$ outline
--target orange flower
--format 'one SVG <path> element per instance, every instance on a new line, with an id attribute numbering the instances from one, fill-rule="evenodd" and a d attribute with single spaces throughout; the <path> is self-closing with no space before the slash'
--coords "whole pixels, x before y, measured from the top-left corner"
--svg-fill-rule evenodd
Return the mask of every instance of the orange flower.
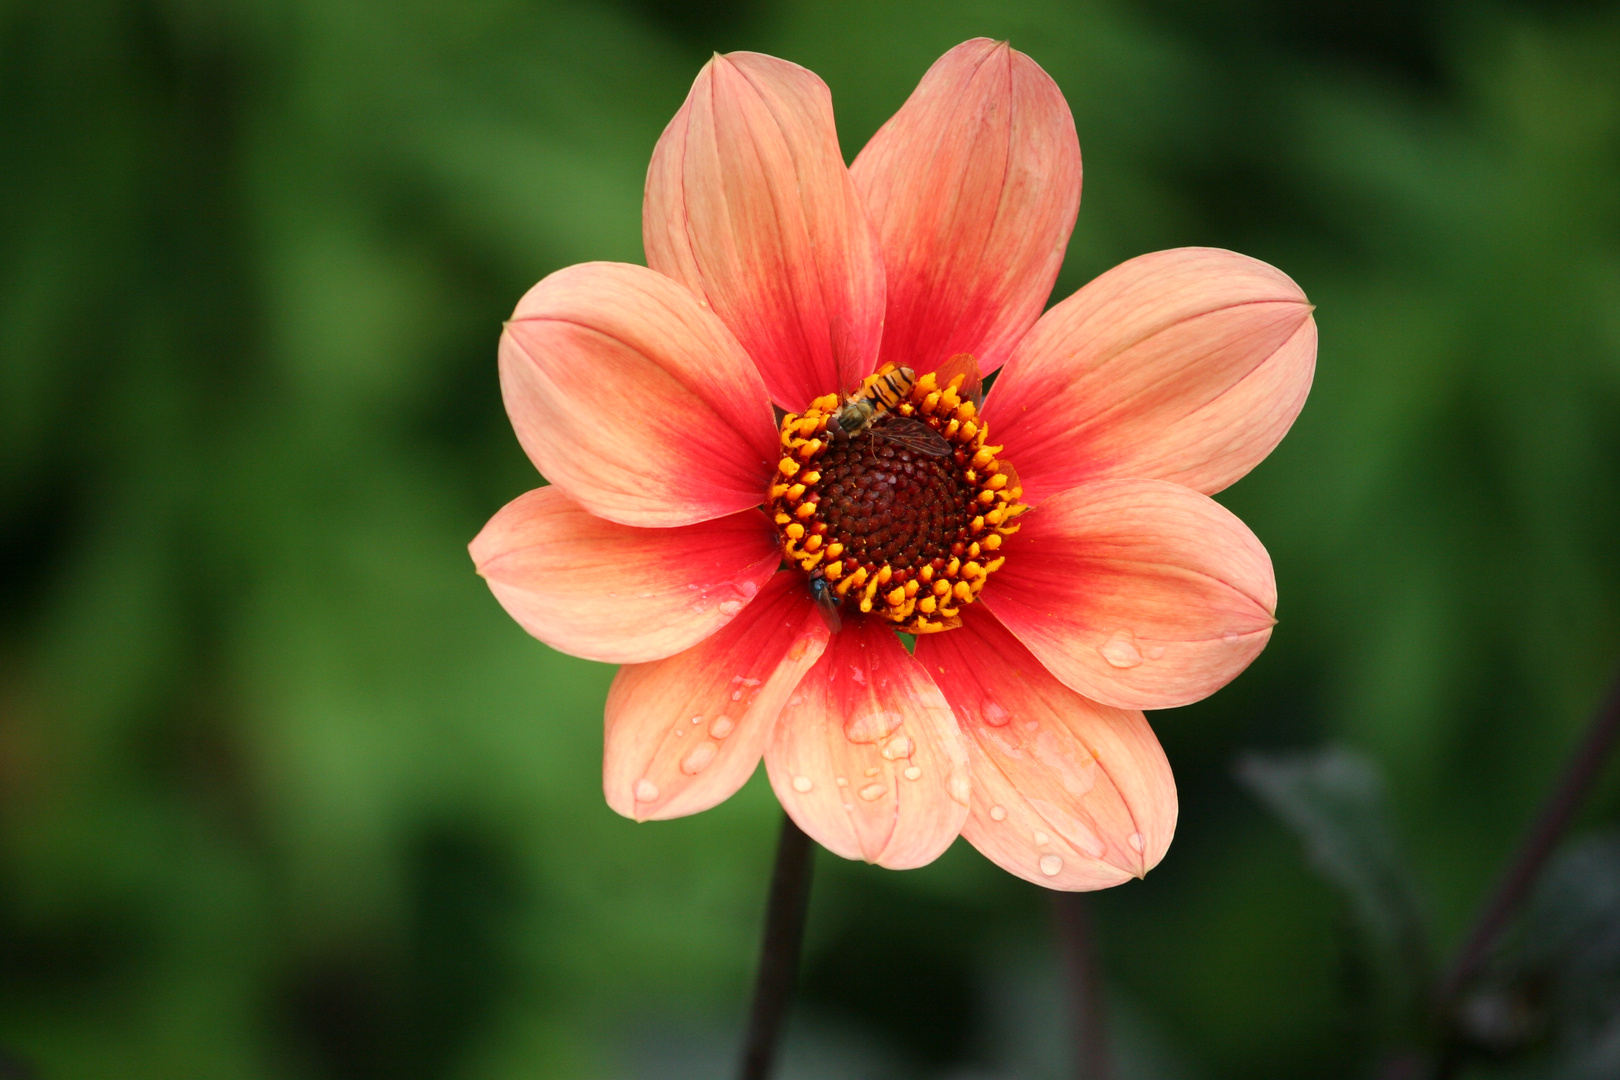
<path id="1" fill-rule="evenodd" d="M 1200 700 L 1235 677 L 1267 642 L 1276 593 L 1268 555 L 1249 529 L 1209 497 L 1246 473 L 1276 445 L 1302 406 L 1313 374 L 1317 332 L 1304 294 L 1276 269 L 1232 252 L 1191 248 L 1141 256 L 1108 272 L 1042 315 L 1079 207 L 1082 162 L 1071 115 L 1056 85 L 1032 60 L 1000 43 L 975 39 L 950 50 L 847 169 L 837 142 L 828 88 L 807 69 L 761 54 L 737 53 L 711 60 L 655 148 L 644 196 L 644 238 L 650 268 L 593 262 L 553 273 L 522 298 L 499 346 L 503 397 L 522 447 L 550 483 L 503 507 L 470 546 L 477 567 L 507 611 L 542 642 L 578 656 L 622 665 L 606 704 L 605 794 L 614 810 L 639 820 L 692 814 L 728 798 L 763 760 L 781 805 L 810 836 L 837 854 L 902 869 L 930 863 L 960 834 L 1008 871 L 1054 889 L 1097 889 L 1146 873 L 1169 847 L 1178 811 L 1172 774 L 1142 711 Z M 1004 367 L 980 409 L 976 378 Z M 913 656 L 895 630 L 918 634 Z"/>

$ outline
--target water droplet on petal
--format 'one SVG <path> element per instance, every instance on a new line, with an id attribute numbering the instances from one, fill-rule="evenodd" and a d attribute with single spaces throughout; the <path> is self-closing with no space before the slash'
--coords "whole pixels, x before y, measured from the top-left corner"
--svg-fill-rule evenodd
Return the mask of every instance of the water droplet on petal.
<path id="1" fill-rule="evenodd" d="M 659 797 L 659 789 L 657 785 L 648 779 L 642 777 L 634 786 L 634 798 L 640 802 L 651 802 Z"/>
<path id="2" fill-rule="evenodd" d="M 959 773 L 952 773 L 947 782 L 947 792 L 953 800 L 964 806 L 968 806 L 971 796 L 971 784 L 969 778 Z"/>
<path id="3" fill-rule="evenodd" d="M 1004 726 L 1011 720 L 1011 713 L 1000 704 L 992 700 L 986 700 L 981 710 L 983 718 L 987 724 L 994 726 Z"/>
<path id="4" fill-rule="evenodd" d="M 1038 865 L 1043 874 L 1050 877 L 1059 874 L 1063 868 L 1063 861 L 1058 855 L 1048 854 L 1041 857 Z"/>
<path id="5" fill-rule="evenodd" d="M 704 715 L 700 714 L 692 717 L 690 722 L 694 725 L 698 725 L 702 723 L 704 719 Z"/>
<path id="6" fill-rule="evenodd" d="M 989 815 L 993 821 L 1001 822 L 1005 820 L 1007 816 L 1007 811 L 1002 805 L 993 805 L 989 811 Z"/>
<path id="7" fill-rule="evenodd" d="M 1139 853 L 1144 852 L 1145 846 L 1145 842 L 1143 836 L 1138 832 L 1133 832 L 1128 838 L 1128 842 L 1132 849 Z"/>
<path id="8" fill-rule="evenodd" d="M 903 775 L 907 780 L 914 781 L 918 780 L 922 776 L 922 771 L 920 767 L 913 765 L 908 767 L 903 771 Z"/>
<path id="9" fill-rule="evenodd" d="M 1044 846 L 1050 843 L 1051 837 L 1043 831 L 1037 830 L 1033 833 L 1033 837 L 1035 844 Z"/>
<path id="10" fill-rule="evenodd" d="M 721 715 L 710 724 L 709 733 L 714 739 L 725 739 L 735 728 L 735 723 L 729 716 Z"/>
<path id="11" fill-rule="evenodd" d="M 721 614 L 728 616 L 733 616 L 740 612 L 744 605 L 743 601 L 735 599 L 729 599 L 720 602 L 717 607 Z"/>
<path id="12" fill-rule="evenodd" d="M 1129 631 L 1121 630 L 1115 632 L 1107 641 L 1098 647 L 1098 651 L 1109 665 L 1122 669 L 1135 667 L 1143 663 L 1143 656 L 1135 644 L 1134 635 Z"/>
<path id="13" fill-rule="evenodd" d="M 705 740 L 689 752 L 682 761 L 680 766 L 683 772 L 689 775 L 696 775 L 713 760 L 719 748 L 717 743 L 709 740 Z"/>
<path id="14" fill-rule="evenodd" d="M 1222 635 L 1222 640 L 1225 645 L 1236 645 L 1240 640 L 1240 635 L 1234 632 L 1227 632 Z"/>
<path id="15" fill-rule="evenodd" d="M 898 730 L 904 720 L 899 712 L 879 710 L 867 713 L 852 719 L 845 724 L 845 736 L 851 741 L 859 743 L 876 743 L 882 741 Z"/>
<path id="16" fill-rule="evenodd" d="M 733 701 L 739 701 L 741 698 L 743 693 L 741 689 L 736 689 L 731 693 L 730 698 Z"/>
<path id="17" fill-rule="evenodd" d="M 813 781 L 808 776 L 800 775 L 794 777 L 791 782 L 794 790 L 800 793 L 808 793 L 813 789 L 814 785 Z"/>
<path id="18" fill-rule="evenodd" d="M 900 734 L 889 740 L 884 746 L 882 750 L 883 757 L 889 760 L 895 760 L 909 756 L 912 752 L 913 747 L 910 739 L 905 734 Z"/>
<path id="19" fill-rule="evenodd" d="M 840 787 L 848 787 L 849 781 L 844 777 L 840 776 L 836 778 L 836 784 Z"/>
<path id="20" fill-rule="evenodd" d="M 881 771 L 880 767 L 872 766 L 874 767 L 868 767 L 863 770 L 863 775 L 868 778 L 877 776 Z"/>
<path id="21" fill-rule="evenodd" d="M 869 802 L 877 799 L 883 795 L 888 789 L 882 783 L 872 783 L 861 788 L 858 795 L 864 800 Z"/>

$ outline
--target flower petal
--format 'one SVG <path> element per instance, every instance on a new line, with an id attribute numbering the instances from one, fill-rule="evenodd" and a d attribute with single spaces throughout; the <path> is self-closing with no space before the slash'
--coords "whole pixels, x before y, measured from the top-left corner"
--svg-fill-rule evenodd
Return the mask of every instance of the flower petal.
<path id="1" fill-rule="evenodd" d="M 1003 43 L 978 38 L 951 49 L 932 66 L 908 100 L 863 149 L 850 169 L 881 244 L 887 282 L 887 311 L 880 360 L 928 371 L 955 353 L 972 353 L 985 374 L 997 369 L 1041 313 L 1058 273 L 1081 199 L 1081 155 L 1072 117 L 1058 87 L 1034 61 Z"/>
<path id="2" fill-rule="evenodd" d="M 543 476 L 592 513 L 630 526 L 669 527 L 714 518 L 760 504 L 777 455 L 777 431 L 764 386 L 750 361 L 723 325 L 680 285 L 648 269 L 624 264 L 592 263 L 568 267 L 549 276 L 524 295 L 501 337 L 499 359 L 503 398 L 521 445 Z"/>
<path id="3" fill-rule="evenodd" d="M 1034 502 L 1086 480 L 1120 477 L 1162 478 L 1211 495 L 1245 475 L 1277 445 L 1302 407 L 1314 374 L 1316 330 L 1310 304 L 1293 280 L 1263 262 L 1225 250 L 1186 248 L 1143 255 L 1108 271 L 1047 312 L 1018 347 L 985 404 L 986 421 L 1019 469 L 1026 497 Z"/>
<path id="4" fill-rule="evenodd" d="M 605 710 L 604 788 L 608 804 L 620 814 L 638 820 L 665 819 L 698 812 L 722 802 L 745 783 L 754 770 L 783 704 L 824 650 L 829 634 L 804 590 L 801 574 L 779 571 L 740 615 L 701 644 L 660 661 L 623 666 L 614 681 Z"/>
<path id="5" fill-rule="evenodd" d="M 476 567 L 506 611 L 536 638 L 565 653 L 607 663 L 636 663 L 667 657 L 698 643 L 737 616 L 775 571 L 780 559 L 770 524 L 758 510 L 748 510 L 702 524 L 664 529 L 646 529 L 616 524 L 590 514 L 554 486 L 526 492 L 498 511 L 469 546 Z"/>
<path id="6" fill-rule="evenodd" d="M 711 305 L 757 364 L 774 401 L 789 411 L 802 411 L 815 396 L 854 385 L 874 368 L 882 329 L 884 283 L 881 259 L 838 145 L 829 91 L 819 78 L 802 67 L 768 56 L 743 52 L 714 57 L 699 74 L 686 101 L 658 142 L 648 173 L 644 205 L 644 243 L 649 266 L 682 282 Z"/>
<path id="7" fill-rule="evenodd" d="M 1275 620 L 1276 591 L 1269 555 L 1245 524 L 1212 499 L 1177 485 L 1155 480 L 1114 480 L 1089 483 L 1051 497 L 1022 519 L 1022 529 L 1001 548 L 1007 560 L 983 591 L 982 601 L 1059 680 L 1089 698 L 1120 708 L 1165 708 L 1202 699 L 1235 677 L 1263 649 Z"/>
<path id="8" fill-rule="evenodd" d="M 1091 701 L 1060 683 L 992 614 L 969 607 L 959 630 L 918 638 L 915 657 L 935 676 L 966 735 L 974 779 L 972 807 L 963 835 L 983 853 L 1011 873 L 1049 888 L 1071 890 L 1104 888 L 1144 874 L 1161 860 L 1173 836 L 1178 811 L 1174 779 L 1162 749 L 1141 711 L 1115 709 Z"/>
<path id="9" fill-rule="evenodd" d="M 788 702 L 764 751 L 771 784 L 784 808 L 805 832 L 833 853 L 897 869 L 926 865 L 943 852 L 960 832 L 972 792 L 966 752 L 950 708 L 929 675 L 903 647 L 887 624 L 873 617 L 848 620 Z"/>

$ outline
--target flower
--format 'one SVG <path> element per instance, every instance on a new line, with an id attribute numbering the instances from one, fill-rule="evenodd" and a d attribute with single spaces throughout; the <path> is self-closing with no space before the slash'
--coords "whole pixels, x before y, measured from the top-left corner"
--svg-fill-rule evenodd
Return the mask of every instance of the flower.
<path id="1" fill-rule="evenodd" d="M 836 137 L 829 91 L 812 72 L 770 56 L 740 52 L 711 59 L 655 148 L 644 194 L 645 267 L 594 262 L 557 271 L 524 295 L 500 339 L 503 396 L 520 444 L 549 483 L 502 508 L 470 546 L 477 568 L 508 612 L 536 638 L 573 655 L 622 665 L 606 701 L 604 790 L 613 809 L 639 820 L 687 815 L 724 801 L 764 762 L 781 805 L 810 836 L 837 854 L 900 869 L 930 863 L 960 834 L 1009 872 L 1054 889 L 1097 889 L 1146 873 L 1169 847 L 1178 811 L 1171 769 L 1141 710 L 1197 701 L 1227 683 L 1261 651 L 1274 624 L 1275 584 L 1267 551 L 1238 519 L 1210 498 L 1268 455 L 1301 409 L 1315 368 L 1316 330 L 1304 293 L 1282 272 L 1234 252 L 1194 248 L 1152 253 L 1117 266 L 1043 314 L 1079 207 L 1082 160 L 1072 118 L 1056 85 L 1030 58 L 982 38 L 955 47 L 932 66 L 908 101 L 846 168 Z M 1002 369 L 980 408 L 977 377 Z M 916 632 L 914 656 L 894 631 Z"/>

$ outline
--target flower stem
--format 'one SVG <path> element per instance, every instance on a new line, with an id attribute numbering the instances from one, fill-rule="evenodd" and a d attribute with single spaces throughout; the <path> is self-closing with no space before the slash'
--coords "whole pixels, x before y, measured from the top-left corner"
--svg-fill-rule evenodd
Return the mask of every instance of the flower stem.
<path id="1" fill-rule="evenodd" d="M 741 1080 L 768 1080 L 774 1065 L 777 1047 L 796 985 L 813 868 L 814 843 L 784 814 L 770 887 L 760 959 L 740 1070 Z"/>
<path id="2" fill-rule="evenodd" d="M 1620 669 L 1613 683 L 1538 814 L 1500 878 L 1489 902 L 1484 906 L 1440 987 L 1437 997 L 1441 1023 L 1450 1031 L 1460 996 L 1485 967 L 1500 936 L 1520 906 L 1599 774 L 1620 733 Z M 1459 1047 L 1451 1040 L 1444 1050 L 1438 1073 L 1443 1078 L 1455 1072 Z"/>
<path id="3" fill-rule="evenodd" d="M 1113 1080 L 1114 1073 L 1107 1037 L 1101 982 L 1096 961 L 1093 925 L 1082 894 L 1070 892 L 1051 892 L 1054 921 L 1068 997 L 1070 1038 L 1076 1080 Z"/>

